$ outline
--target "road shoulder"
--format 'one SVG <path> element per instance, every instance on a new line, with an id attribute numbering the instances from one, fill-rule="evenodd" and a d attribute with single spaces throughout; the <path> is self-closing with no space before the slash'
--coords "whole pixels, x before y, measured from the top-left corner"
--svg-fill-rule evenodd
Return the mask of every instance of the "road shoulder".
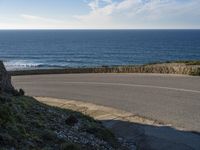
<path id="1" fill-rule="evenodd" d="M 170 149 L 173 150 L 200 150 L 200 133 L 194 133 L 181 129 L 175 128 L 170 125 L 166 125 L 160 122 L 142 117 L 131 113 L 112 108 L 78 101 L 70 100 L 59 99 L 46 97 L 34 97 L 39 101 L 46 104 L 62 108 L 71 109 L 75 111 L 81 112 L 94 118 L 101 121 L 105 126 L 113 131 L 119 140 L 125 140 L 125 142 L 131 149 L 135 149 L 135 145 L 138 149 L 149 150 L 151 149 L 156 150 L 161 150 L 159 149 L 166 150 Z"/>

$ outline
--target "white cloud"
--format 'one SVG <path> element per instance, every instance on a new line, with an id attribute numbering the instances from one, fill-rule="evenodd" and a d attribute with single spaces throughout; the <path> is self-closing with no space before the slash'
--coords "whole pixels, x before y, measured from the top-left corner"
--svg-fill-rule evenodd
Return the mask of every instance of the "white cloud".
<path id="1" fill-rule="evenodd" d="M 42 22 L 40 23 L 44 22 L 57 23 L 62 23 L 62 21 L 50 18 L 49 18 L 38 16 L 26 14 L 22 14 L 19 16 L 28 21 Z"/>
<path id="2" fill-rule="evenodd" d="M 7 17 L 2 18 L 0 13 L 1 20 L 0 24 L 0 28 L 38 28 L 45 29 L 49 28 L 72 29 L 102 29 L 109 28 L 113 29 L 130 28 L 190 28 L 200 28 L 200 0 L 84 0 L 89 9 L 89 13 L 81 15 L 78 15 L 67 18 L 65 14 L 60 14 L 62 20 L 57 18 L 45 17 L 41 15 L 34 15 L 26 13 L 22 14 L 19 14 L 15 16 Z"/>
<path id="3" fill-rule="evenodd" d="M 14 18 L 7 18 L 1 19 L 6 21 L 0 21 L 0 28 L 3 29 L 47 29 L 62 28 L 66 28 L 67 26 L 67 24 L 63 21 L 55 19 L 44 17 L 33 15 L 26 14 L 23 14 L 19 15 Z"/>
<path id="4" fill-rule="evenodd" d="M 94 10 L 98 9 L 101 2 L 104 2 L 106 4 L 111 4 L 112 2 L 112 0 L 92 0 L 94 1 L 90 1 L 88 4 L 92 10 Z"/>
<path id="5" fill-rule="evenodd" d="M 199 8 L 200 4 L 200 0 L 124 0 L 120 1 L 108 0 L 92 0 L 87 4 L 91 9 L 90 13 L 83 15 L 75 16 L 83 25 L 87 26 L 89 25 L 98 28 L 107 28 L 111 27 L 118 28 L 174 28 L 200 28 L 200 21 L 194 21 L 199 19 L 200 15 L 200 10 Z M 104 5 L 99 5 L 104 2 Z"/>

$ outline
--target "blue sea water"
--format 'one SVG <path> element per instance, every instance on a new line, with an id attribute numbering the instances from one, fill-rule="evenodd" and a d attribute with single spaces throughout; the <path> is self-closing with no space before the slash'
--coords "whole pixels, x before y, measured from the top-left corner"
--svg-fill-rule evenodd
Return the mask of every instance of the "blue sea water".
<path id="1" fill-rule="evenodd" d="M 21 69 L 56 68 L 81 67 L 93 67 L 105 65 L 111 66 L 114 65 L 121 65 L 142 64 L 154 62 L 161 62 L 173 60 L 200 60 L 200 30 L 0 30 L 0 60 L 3 60 L 9 70 Z"/>

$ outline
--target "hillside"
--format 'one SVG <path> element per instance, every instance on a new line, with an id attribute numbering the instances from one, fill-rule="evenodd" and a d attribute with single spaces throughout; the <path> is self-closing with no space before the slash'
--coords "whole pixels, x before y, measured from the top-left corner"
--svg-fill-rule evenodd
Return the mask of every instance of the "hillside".
<path id="1" fill-rule="evenodd" d="M 7 72 L 2 62 L 0 62 L 0 150 L 14 150 L 18 149 L 22 150 L 33 149 L 45 149 L 52 150 L 56 149 L 65 150 L 82 150 L 111 149 L 122 149 L 122 148 L 116 139 L 114 135 L 99 122 L 90 117 L 84 115 L 80 113 L 67 109 L 63 109 L 55 107 L 49 106 L 39 102 L 32 97 L 24 96 L 24 92 L 21 88 L 19 91 L 14 89 L 11 83 L 11 77 Z"/>
<path id="2" fill-rule="evenodd" d="M 41 149 L 88 149 L 113 149 L 119 146 L 119 145 L 113 134 L 102 126 L 101 123 L 96 121 L 89 117 L 73 111 L 58 108 L 49 106 L 41 103 L 30 97 L 23 96 L 15 97 L 1 96 L 0 97 L 0 145 L 1 149 Z"/>

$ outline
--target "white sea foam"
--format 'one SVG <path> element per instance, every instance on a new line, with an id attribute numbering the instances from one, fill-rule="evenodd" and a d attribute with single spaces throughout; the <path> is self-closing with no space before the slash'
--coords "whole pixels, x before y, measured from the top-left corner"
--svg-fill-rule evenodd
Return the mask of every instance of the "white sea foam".
<path id="1" fill-rule="evenodd" d="M 54 62 L 52 63 L 48 62 L 44 63 L 36 61 L 30 60 L 11 60 L 7 61 L 4 61 L 5 66 L 7 70 L 11 71 L 12 70 L 28 70 L 33 69 L 48 68 L 63 68 L 71 66 L 73 66 L 69 63 L 60 63 Z"/>
<path id="2" fill-rule="evenodd" d="M 4 62 L 5 66 L 7 70 L 18 70 L 27 69 L 36 68 L 44 64 L 40 63 L 39 63 L 27 60 L 10 60 L 12 61 L 8 61 Z"/>

